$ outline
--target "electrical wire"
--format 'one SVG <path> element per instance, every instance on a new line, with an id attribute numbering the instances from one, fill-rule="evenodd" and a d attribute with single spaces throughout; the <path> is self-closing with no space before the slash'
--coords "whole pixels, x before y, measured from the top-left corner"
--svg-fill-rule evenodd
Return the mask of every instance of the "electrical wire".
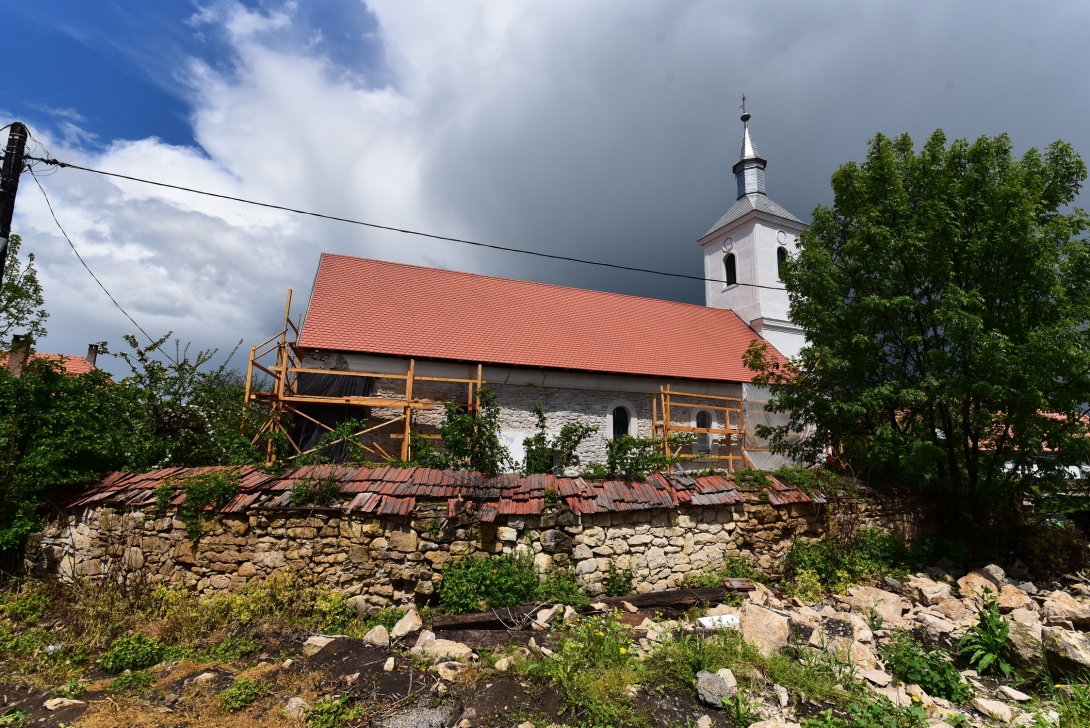
<path id="1" fill-rule="evenodd" d="M 49 197 L 38 179 L 33 168 L 28 168 L 39 189 L 42 193 L 48 208 L 58 228 L 83 266 L 111 301 L 153 345 L 156 340 L 147 333 L 113 296 L 90 268 L 77 249 L 59 221 L 53 208 Z M 162 347 L 158 347 L 159 351 L 174 363 L 178 364 Z"/>
<path id="2" fill-rule="evenodd" d="M 438 240 L 570 262 L 629 271 L 708 282 L 727 284 L 724 280 L 656 270 L 577 258 L 485 243 L 378 224 L 262 202 L 115 173 L 63 162 L 53 158 L 40 158 L 27 156 L 27 159 L 62 168 L 69 168 L 176 190 L 297 214 Z M 734 283 L 729 285 L 783 291 L 784 287 L 767 286 L 756 284 Z"/>

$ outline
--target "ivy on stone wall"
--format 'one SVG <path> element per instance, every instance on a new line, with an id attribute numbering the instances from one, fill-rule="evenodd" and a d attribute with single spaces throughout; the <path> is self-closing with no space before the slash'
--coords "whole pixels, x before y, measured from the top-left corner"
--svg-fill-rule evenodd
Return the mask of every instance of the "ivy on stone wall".
<path id="1" fill-rule="evenodd" d="M 177 516 L 184 524 L 187 535 L 193 543 L 198 541 L 203 533 L 203 521 L 208 507 L 212 506 L 213 512 L 217 511 L 227 504 L 239 492 L 239 479 L 238 472 L 232 468 L 222 470 L 213 470 L 189 476 L 178 483 L 174 481 L 166 481 L 155 490 L 156 506 L 160 513 L 165 513 L 171 502 L 179 491 L 185 493 L 185 499 L 178 507 Z"/>

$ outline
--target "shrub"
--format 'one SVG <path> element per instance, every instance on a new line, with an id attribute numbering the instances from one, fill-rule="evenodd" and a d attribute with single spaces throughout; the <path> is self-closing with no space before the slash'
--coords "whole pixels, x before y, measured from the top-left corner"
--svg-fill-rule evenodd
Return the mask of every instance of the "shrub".
<path id="1" fill-rule="evenodd" d="M 536 597 L 539 601 L 559 602 L 570 606 L 576 609 L 581 609 L 590 604 L 590 600 L 577 583 L 574 571 L 569 568 L 558 568 L 547 575 L 537 588 Z"/>
<path id="2" fill-rule="evenodd" d="M 998 672 L 1009 678 L 1014 675 L 1014 670 L 1009 661 L 1010 647 L 1007 642 L 1009 623 L 999 612 L 996 599 L 989 589 L 985 589 L 983 606 L 977 611 L 978 621 L 959 641 L 959 649 L 962 656 L 966 656 L 971 664 L 981 675 L 991 671 Z"/>
<path id="3" fill-rule="evenodd" d="M 200 655 L 204 660 L 216 662 L 232 662 L 259 651 L 262 649 L 262 644 L 251 636 L 247 634 L 229 636 L 216 644 L 204 650 Z"/>
<path id="4" fill-rule="evenodd" d="M 467 557 L 448 564 L 444 570 L 442 584 L 439 591 L 439 603 L 445 613 L 454 614 L 476 611 L 486 608 L 499 608 L 513 606 L 533 599 L 538 590 L 539 580 L 530 552 L 492 557 Z"/>
<path id="5" fill-rule="evenodd" d="M 116 692 L 143 691 L 154 683 L 155 679 L 147 670 L 135 670 L 120 675 L 111 681 L 109 688 L 110 691 Z"/>
<path id="6" fill-rule="evenodd" d="M 898 679 L 907 684 L 917 684 L 931 696 L 938 697 L 960 704 L 966 702 L 971 696 L 970 686 L 963 681 L 955 665 L 951 662 L 947 653 L 940 648 L 930 647 L 925 652 L 921 647 L 907 632 L 896 632 L 889 643 L 879 648 L 888 670 Z"/>
<path id="7" fill-rule="evenodd" d="M 604 585 L 607 596 L 612 597 L 625 596 L 631 594 L 633 590 L 633 573 L 631 569 L 620 569 L 611 558 Z"/>
<path id="8" fill-rule="evenodd" d="M 897 566 L 909 561 L 910 552 L 903 542 L 880 530 L 871 528 L 861 530 L 848 538 L 827 537 L 811 542 L 795 541 L 785 560 L 784 569 L 787 574 L 793 576 L 804 570 L 816 575 L 821 584 L 834 591 L 842 591 L 854 583 L 864 580 L 871 580 L 890 573 Z"/>
<path id="9" fill-rule="evenodd" d="M 258 698 L 269 694 L 271 686 L 266 682 L 249 678 L 241 677 L 235 680 L 231 687 L 223 691 L 220 696 L 221 703 L 224 709 L 229 712 L 237 712 L 246 708 Z"/>
<path id="10" fill-rule="evenodd" d="M 155 638 L 145 636 L 140 634 L 118 638 L 99 660 L 99 664 L 105 671 L 115 674 L 128 670 L 139 670 L 154 666 L 167 658 L 171 651 L 169 647 Z"/>
<path id="11" fill-rule="evenodd" d="M 810 604 L 820 600 L 824 594 L 824 588 L 818 575 L 815 571 L 805 568 L 796 569 L 791 581 L 785 585 L 785 590 L 788 596 L 796 598 L 806 604 Z"/>
<path id="12" fill-rule="evenodd" d="M 525 474 L 540 473 L 550 473 L 563 474 L 564 470 L 572 464 L 576 450 L 587 437 L 597 431 L 598 427 L 579 421 L 569 422 L 563 425 L 558 435 L 552 438 L 548 438 L 546 415 L 542 406 L 535 402 L 531 410 L 537 421 L 537 432 L 524 440 L 523 445 L 525 453 L 524 470 Z M 549 490 L 546 490 L 546 501 L 555 502 L 558 494 L 553 490 L 553 500 L 549 501 Z"/>
<path id="13" fill-rule="evenodd" d="M 30 625 L 34 625 L 41 621 L 49 611 L 51 607 L 50 598 L 41 582 L 33 581 L 26 581 L 21 584 L 18 592 L 12 595 L 9 600 L 4 601 L 0 610 L 12 620 Z"/>

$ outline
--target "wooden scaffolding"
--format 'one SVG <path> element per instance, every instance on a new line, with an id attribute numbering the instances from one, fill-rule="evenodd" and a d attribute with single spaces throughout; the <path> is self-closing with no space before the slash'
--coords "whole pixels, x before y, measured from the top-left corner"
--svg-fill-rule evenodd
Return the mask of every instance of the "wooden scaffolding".
<path id="1" fill-rule="evenodd" d="M 484 383 L 481 364 L 469 365 L 469 376 L 462 378 L 423 376 L 416 374 L 416 360 L 409 359 L 406 373 L 379 373 L 307 368 L 301 366 L 302 354 L 298 344 L 299 328 L 290 319 L 292 291 L 288 290 L 284 315 L 284 327 L 280 333 L 251 348 L 245 386 L 245 407 L 258 403 L 268 409 L 268 415 L 253 439 L 254 444 L 264 438 L 267 464 L 273 463 L 277 458 L 271 434 L 280 432 L 293 451 L 288 460 L 314 452 L 317 448 L 303 450 L 292 436 L 292 425 L 296 417 L 309 421 L 327 431 L 333 431 L 332 427 L 301 411 L 300 405 L 312 404 L 333 405 L 400 410 L 401 414 L 353 433 L 362 448 L 379 459 L 387 461 L 398 459 L 405 461 L 411 457 L 411 439 L 415 411 L 443 409 L 445 401 L 424 399 L 414 396 L 414 382 L 433 382 L 462 384 L 468 387 L 466 405 L 471 412 L 477 405 L 477 394 Z M 299 393 L 300 376 L 308 374 L 371 378 L 404 382 L 403 392 L 385 396 L 321 396 Z M 389 438 L 401 440 L 400 458 L 396 458 L 388 453 L 372 438 L 370 446 L 363 441 L 363 435 L 400 424 L 401 431 L 390 433 Z M 435 434 L 419 433 L 423 438 L 437 438 Z"/>
<path id="2" fill-rule="evenodd" d="M 732 473 L 748 467 L 743 449 L 745 430 L 743 399 L 723 396 L 673 391 L 668 384 L 660 387 L 660 394 L 652 399 L 652 435 L 657 450 L 681 460 L 710 460 L 723 463 L 728 471 Z M 671 442 L 671 436 L 679 433 L 707 434 L 710 439 L 719 435 L 721 439 L 715 452 L 691 454 L 683 452 L 688 445 L 677 445 Z M 677 424 L 672 419 L 673 408 L 678 406 L 691 409 L 713 411 L 721 421 L 712 423 L 720 426 L 704 428 Z M 715 443 L 710 443 L 711 449 L 716 447 Z"/>

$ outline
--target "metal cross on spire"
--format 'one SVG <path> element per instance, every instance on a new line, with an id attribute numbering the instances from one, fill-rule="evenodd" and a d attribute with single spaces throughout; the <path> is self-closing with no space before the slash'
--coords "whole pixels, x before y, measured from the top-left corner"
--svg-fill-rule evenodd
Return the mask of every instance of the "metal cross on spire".
<path id="1" fill-rule="evenodd" d="M 742 102 L 740 107 L 745 115 L 746 111 L 746 94 L 742 94 L 741 100 Z"/>

